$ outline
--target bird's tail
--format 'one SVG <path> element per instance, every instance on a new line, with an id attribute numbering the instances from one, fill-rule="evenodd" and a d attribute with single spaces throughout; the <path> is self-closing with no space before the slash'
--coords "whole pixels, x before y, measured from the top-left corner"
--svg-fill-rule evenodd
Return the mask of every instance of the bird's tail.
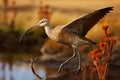
<path id="1" fill-rule="evenodd" d="M 87 38 L 84 39 L 90 44 L 95 45 L 96 45 L 96 42 L 93 41 Z"/>

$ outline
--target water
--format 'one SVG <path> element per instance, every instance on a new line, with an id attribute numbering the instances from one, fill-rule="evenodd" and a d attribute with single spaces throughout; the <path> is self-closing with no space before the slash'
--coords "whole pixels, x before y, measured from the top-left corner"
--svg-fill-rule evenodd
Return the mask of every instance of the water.
<path id="1" fill-rule="evenodd" d="M 23 55 L 20 55 L 16 54 L 18 55 L 14 54 L 9 54 L 5 55 L 7 54 L 3 55 L 3 54 L 1 55 L 0 53 L 0 80 L 35 80 L 38 78 L 34 75 L 33 75 L 30 65 L 29 57 L 31 56 L 25 55 L 21 54 Z M 37 66 L 36 65 L 35 70 L 41 77 L 45 78 L 46 76 L 46 72 L 45 67 L 39 66 Z"/>
<path id="2" fill-rule="evenodd" d="M 0 53 L 0 80 L 38 80 L 38 79 L 33 73 L 31 67 L 31 61 L 30 61 L 32 57 L 38 56 L 39 58 L 39 59 L 34 62 L 34 66 L 33 66 L 35 71 L 40 77 L 45 78 L 51 77 L 55 77 L 59 75 L 57 72 L 58 68 L 59 68 L 60 64 L 66 60 L 66 58 L 59 60 L 61 59 L 57 60 L 49 59 L 48 60 L 40 61 L 41 57 L 40 59 L 41 56 L 39 56 L 40 54 L 39 52 L 38 54 L 32 53 L 33 54 L 27 53 Z M 71 67 L 75 69 L 73 65 L 74 64 L 76 64 L 75 61 L 71 61 L 72 63 L 73 64 L 69 63 L 68 64 L 64 66 L 64 70 L 61 70 L 63 71 L 59 74 L 61 74 L 69 70 L 70 68 L 71 70 Z M 48 56 L 49 58 L 51 57 L 49 56 Z"/>

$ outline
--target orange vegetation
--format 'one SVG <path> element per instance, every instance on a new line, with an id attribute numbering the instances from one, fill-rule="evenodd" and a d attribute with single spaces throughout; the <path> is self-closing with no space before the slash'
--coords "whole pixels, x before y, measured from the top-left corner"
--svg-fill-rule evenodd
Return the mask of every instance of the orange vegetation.
<path id="1" fill-rule="evenodd" d="M 116 42 L 116 40 L 114 38 L 110 37 L 110 35 L 111 33 L 107 31 L 109 26 L 108 25 L 104 25 L 103 27 L 102 25 L 103 31 L 104 29 L 105 36 L 103 40 L 104 41 L 102 41 L 98 43 L 98 47 L 89 53 L 90 58 L 92 59 L 93 63 L 96 68 L 99 78 L 99 80 L 106 80 L 106 78 L 108 74 L 109 66 L 111 60 L 111 56 L 112 52 L 111 54 L 113 47 L 113 46 Z"/>

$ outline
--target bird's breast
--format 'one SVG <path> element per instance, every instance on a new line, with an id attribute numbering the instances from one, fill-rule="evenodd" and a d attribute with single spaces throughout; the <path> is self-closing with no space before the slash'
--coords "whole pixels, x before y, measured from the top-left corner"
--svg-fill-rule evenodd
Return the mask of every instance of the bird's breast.
<path id="1" fill-rule="evenodd" d="M 48 34 L 47 34 L 49 38 L 55 41 L 59 41 L 59 35 L 60 31 L 56 30 L 55 32 L 54 30 L 52 31 Z"/>

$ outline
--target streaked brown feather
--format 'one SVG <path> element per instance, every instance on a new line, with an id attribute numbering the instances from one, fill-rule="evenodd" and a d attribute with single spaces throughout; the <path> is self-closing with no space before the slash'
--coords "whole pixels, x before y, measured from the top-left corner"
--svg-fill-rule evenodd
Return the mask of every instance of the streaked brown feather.
<path id="1" fill-rule="evenodd" d="M 80 35 L 78 36 L 85 36 L 90 29 L 102 18 L 108 13 L 109 13 L 109 11 L 113 10 L 113 7 L 109 7 L 105 8 L 102 9 L 98 10 L 97 10 L 89 14 L 84 16 L 84 17 L 78 19 L 72 22 L 62 29 L 65 30 L 69 29 L 70 31 L 70 29 L 74 31 L 72 32 L 76 32 L 76 33 Z"/>

